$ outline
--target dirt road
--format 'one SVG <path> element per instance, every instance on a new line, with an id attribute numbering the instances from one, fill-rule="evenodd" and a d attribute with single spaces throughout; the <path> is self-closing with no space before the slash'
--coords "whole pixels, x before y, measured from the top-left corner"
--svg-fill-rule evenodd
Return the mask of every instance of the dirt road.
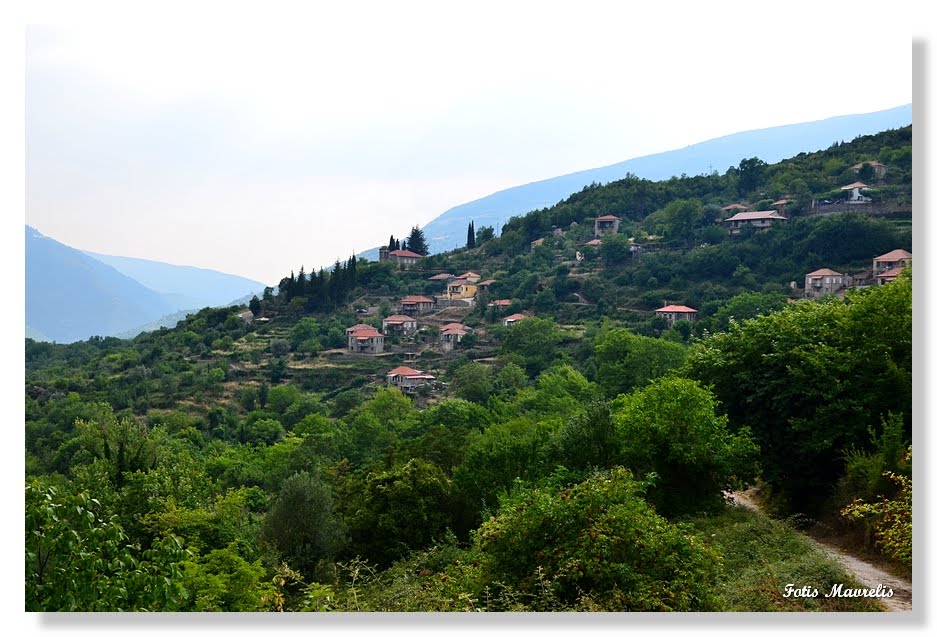
<path id="1" fill-rule="evenodd" d="M 894 595 L 889 598 L 878 599 L 887 610 L 899 612 L 912 610 L 912 586 L 911 582 L 891 574 L 871 564 L 845 553 L 839 549 L 804 535 L 807 539 L 832 558 L 839 562 L 849 571 L 865 586 L 869 588 L 875 588 L 880 584 L 894 590 Z M 729 493 L 729 499 L 738 505 L 761 513 L 760 506 L 744 492 Z"/>

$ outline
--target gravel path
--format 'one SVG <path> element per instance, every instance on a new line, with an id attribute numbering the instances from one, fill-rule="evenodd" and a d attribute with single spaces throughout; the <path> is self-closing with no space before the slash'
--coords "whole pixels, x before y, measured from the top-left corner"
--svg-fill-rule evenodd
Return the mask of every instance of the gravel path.
<path id="1" fill-rule="evenodd" d="M 847 554 L 835 547 L 805 536 L 811 542 L 853 574 L 863 585 L 869 588 L 875 588 L 880 584 L 893 590 L 895 594 L 891 597 L 878 599 L 887 610 L 899 612 L 912 610 L 912 586 L 911 582 L 891 574 L 869 563 Z M 741 492 L 728 494 L 729 499 L 738 505 L 752 510 L 760 512 L 760 506 L 746 494 Z"/>

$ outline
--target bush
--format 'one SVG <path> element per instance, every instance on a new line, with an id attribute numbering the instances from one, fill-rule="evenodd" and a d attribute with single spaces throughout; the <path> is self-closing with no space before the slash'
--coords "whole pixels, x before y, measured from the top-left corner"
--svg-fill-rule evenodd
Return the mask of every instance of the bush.
<path id="1" fill-rule="evenodd" d="M 543 598 L 555 608 L 551 597 L 566 605 L 578 604 L 594 610 L 617 611 L 718 611 L 719 603 L 712 591 L 720 570 L 721 558 L 692 535 L 687 527 L 670 524 L 654 512 L 642 498 L 643 485 L 633 480 L 630 471 L 618 467 L 567 489 L 545 487 L 530 489 L 517 482 L 513 493 L 502 500 L 501 513 L 481 526 L 475 541 L 483 556 L 482 566 L 487 582 L 501 582 L 520 591 Z"/>

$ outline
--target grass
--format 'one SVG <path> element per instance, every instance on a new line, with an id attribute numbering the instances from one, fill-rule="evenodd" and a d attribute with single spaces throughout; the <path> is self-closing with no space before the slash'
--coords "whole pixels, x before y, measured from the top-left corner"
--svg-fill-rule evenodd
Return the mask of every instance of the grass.
<path id="1" fill-rule="evenodd" d="M 873 599 L 851 598 L 828 598 L 824 596 L 836 583 L 843 583 L 845 588 L 865 588 L 838 563 L 825 555 L 801 534 L 784 523 L 739 507 L 729 506 L 722 514 L 688 520 L 705 540 L 720 551 L 724 560 L 724 571 L 718 585 L 727 611 L 763 612 L 768 611 L 825 611 L 852 612 L 885 610 Z M 783 597 L 787 583 L 799 588 L 809 586 L 820 591 L 819 596 L 805 598 Z"/>

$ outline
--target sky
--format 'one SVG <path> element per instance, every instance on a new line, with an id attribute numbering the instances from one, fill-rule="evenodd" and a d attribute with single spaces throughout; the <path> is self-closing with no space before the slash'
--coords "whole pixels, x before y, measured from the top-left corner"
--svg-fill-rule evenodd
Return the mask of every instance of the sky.
<path id="1" fill-rule="evenodd" d="M 809 21 L 791 4 L 769 16 L 747 4 L 656 3 L 636 10 L 623 3 L 355 3 L 308 3 L 296 13 L 232 11 L 164 11 L 99 20 L 32 20 L 25 33 L 26 223 L 64 243 L 90 251 L 211 268 L 272 283 L 300 266 L 319 267 L 401 236 L 454 206 L 508 187 L 680 147 L 740 131 L 886 109 L 911 102 L 911 24 L 902 13 L 875 11 L 874 46 L 857 47 L 847 34 L 851 26 L 867 32 L 873 25 L 843 17 L 840 8 L 810 5 Z M 881 6 L 875 2 L 851 3 L 851 14 Z"/>
<path id="2" fill-rule="evenodd" d="M 22 220 L 66 244 L 91 251 L 206 267 L 274 283 L 291 269 L 322 265 L 385 242 L 453 207 L 506 187 L 667 150 L 736 132 L 890 108 L 912 101 L 911 40 L 926 43 L 927 69 L 915 72 L 915 131 L 928 121 L 920 78 L 933 76 L 931 24 L 925 3 L 902 0 L 848 2 L 562 2 L 302 2 L 63 2 L 7 0 L 0 8 L 0 63 L 4 91 L 0 106 L 0 153 L 6 268 L 17 285 L 6 320 L 1 358 L 15 363 L 22 355 L 23 277 Z M 931 312 L 927 285 L 915 291 L 915 346 L 932 362 L 934 341 L 921 332 Z M 23 472 L 21 445 L 9 444 L 10 500 Z M 32 617 L 31 634 L 76 620 Z M 23 405 L 16 382 L 5 384 L 13 416 Z M 13 582 L 8 608 L 22 619 L 21 588 Z M 914 231 L 930 240 L 935 225 L 919 214 Z M 918 402 L 927 395 L 915 381 L 915 421 L 929 422 Z M 919 178 L 914 201 L 927 204 L 927 181 Z M 880 632 L 879 623 L 856 619 L 851 628 Z M 18 573 L 20 554 L 9 550 L 9 573 Z M 163 634 L 151 625 L 132 626 L 137 634 Z M 410 625 L 382 625 L 383 630 L 413 632 Z M 6 545 L 17 545 L 15 524 Z M 705 633 L 713 627 L 689 617 Z M 922 251 L 919 271 L 930 264 Z M 918 145 L 915 167 L 924 162 Z M 605 632 L 622 632 L 611 622 Z"/>

